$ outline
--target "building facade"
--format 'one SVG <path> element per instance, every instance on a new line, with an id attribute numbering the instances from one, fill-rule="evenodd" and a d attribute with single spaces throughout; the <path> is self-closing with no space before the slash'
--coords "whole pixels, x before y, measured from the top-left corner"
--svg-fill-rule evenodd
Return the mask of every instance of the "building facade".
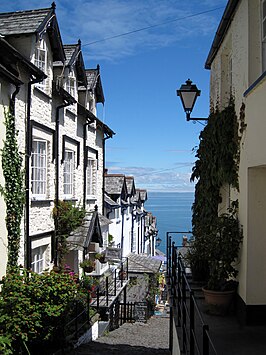
<path id="1" fill-rule="evenodd" d="M 238 313 L 241 320 L 250 324 L 265 322 L 266 302 L 266 286 L 264 280 L 266 276 L 265 249 L 266 251 L 265 228 L 266 193 L 265 185 L 266 175 L 265 141 L 264 136 L 266 131 L 265 108 L 266 78 L 265 72 L 266 66 L 265 38 L 266 0 L 229 0 L 215 37 L 206 62 L 206 68 L 211 70 L 211 78 L 210 89 L 211 99 L 214 105 L 218 103 L 220 108 L 225 107 L 228 102 L 230 95 L 234 96 L 236 112 L 238 119 L 242 119 L 242 129 L 241 136 L 239 169 L 238 173 L 239 179 L 239 192 L 227 185 L 222 193 L 223 201 L 222 206 L 224 211 L 233 199 L 239 201 L 239 219 L 243 229 L 244 238 L 241 248 L 239 259 Z"/>

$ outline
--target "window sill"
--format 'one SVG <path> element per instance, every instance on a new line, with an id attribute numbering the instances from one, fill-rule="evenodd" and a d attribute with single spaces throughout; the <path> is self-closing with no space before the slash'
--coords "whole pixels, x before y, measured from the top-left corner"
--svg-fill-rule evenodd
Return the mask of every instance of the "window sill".
<path id="1" fill-rule="evenodd" d="M 266 75 L 266 70 L 265 72 L 261 74 L 259 78 L 255 80 L 255 82 L 250 85 L 248 89 L 244 92 L 243 96 L 246 97 L 251 92 L 265 79 Z"/>
<path id="2" fill-rule="evenodd" d="M 91 200 L 95 200 L 93 201 L 97 200 L 97 197 L 94 195 L 90 195 L 86 197 L 86 199 L 87 201 Z"/>
<path id="3" fill-rule="evenodd" d="M 32 205 L 45 204 L 51 204 L 53 201 L 53 199 L 40 198 L 36 199 L 38 198 L 31 198 L 31 203 Z"/>
<path id="4" fill-rule="evenodd" d="M 35 90 L 39 93 L 43 95 L 45 97 L 51 100 L 52 100 L 52 97 L 45 92 L 45 89 L 43 89 L 37 86 L 34 86 L 34 90 Z"/>
<path id="5" fill-rule="evenodd" d="M 65 197 L 64 196 L 63 201 L 69 201 L 72 202 L 70 201 L 76 202 L 79 200 L 77 198 L 69 197 Z"/>
<path id="6" fill-rule="evenodd" d="M 74 116 L 75 119 L 77 115 L 77 114 L 75 109 L 67 108 L 66 107 L 66 111 L 73 116 Z"/>

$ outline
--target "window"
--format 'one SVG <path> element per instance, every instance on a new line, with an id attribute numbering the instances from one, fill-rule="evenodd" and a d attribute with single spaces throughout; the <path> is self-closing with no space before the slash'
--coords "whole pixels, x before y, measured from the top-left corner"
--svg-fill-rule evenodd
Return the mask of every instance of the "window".
<path id="1" fill-rule="evenodd" d="M 31 265 L 32 271 L 37 272 L 35 273 L 40 273 L 44 270 L 45 260 L 45 253 L 46 247 L 44 246 L 40 246 L 42 247 L 38 247 L 32 250 L 32 261 Z"/>
<path id="2" fill-rule="evenodd" d="M 263 73 L 266 69 L 266 0 L 263 0 L 262 2 L 261 17 L 262 31 L 261 29 L 262 35 L 262 67 Z"/>
<path id="3" fill-rule="evenodd" d="M 31 178 L 31 186 L 32 194 L 39 197 L 46 197 L 47 183 L 47 142 L 42 140 L 33 140 L 32 147 L 32 154 L 31 167 L 32 171 Z"/>
<path id="4" fill-rule="evenodd" d="M 72 72 L 70 72 L 66 82 L 66 91 L 73 97 L 75 97 L 76 85 L 74 74 L 73 70 Z"/>
<path id="5" fill-rule="evenodd" d="M 63 179 L 64 195 L 67 195 L 72 197 L 74 194 L 74 163 L 75 160 L 74 151 L 70 150 L 66 150 L 65 153 L 64 166 Z"/>
<path id="6" fill-rule="evenodd" d="M 87 162 L 87 195 L 95 195 L 96 193 L 96 162 L 94 159 L 90 159 L 90 157 Z"/>
<path id="7" fill-rule="evenodd" d="M 42 39 L 36 44 L 34 60 L 34 64 L 45 73 L 47 73 L 47 53 L 46 44 L 44 40 Z M 40 87 L 45 88 L 45 80 L 41 81 L 43 82 L 36 84 Z"/>

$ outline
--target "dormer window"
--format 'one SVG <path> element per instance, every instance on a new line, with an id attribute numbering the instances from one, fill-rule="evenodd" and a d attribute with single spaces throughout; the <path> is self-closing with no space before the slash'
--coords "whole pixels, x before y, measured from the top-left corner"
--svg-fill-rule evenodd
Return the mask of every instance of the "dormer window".
<path id="1" fill-rule="evenodd" d="M 45 73 L 47 74 L 47 49 L 45 41 L 42 38 L 41 40 L 37 42 L 35 49 L 34 64 Z M 42 88 L 45 88 L 45 80 L 40 83 L 38 83 L 38 86 Z"/>

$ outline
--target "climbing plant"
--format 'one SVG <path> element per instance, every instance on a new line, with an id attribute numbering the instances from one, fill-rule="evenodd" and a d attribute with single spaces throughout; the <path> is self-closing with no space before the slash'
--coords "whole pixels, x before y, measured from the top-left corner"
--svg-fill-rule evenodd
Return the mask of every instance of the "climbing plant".
<path id="1" fill-rule="evenodd" d="M 195 188 L 195 198 L 193 206 L 193 213 L 192 220 L 194 233 L 198 234 L 201 230 L 206 228 L 218 214 L 218 206 L 221 201 L 220 188 L 226 184 L 238 189 L 238 169 L 240 149 L 240 141 L 241 137 L 239 133 L 239 127 L 235 108 L 234 99 L 231 97 L 228 104 L 223 110 L 219 111 L 217 108 L 210 113 L 208 123 L 201 133 L 199 147 L 196 154 L 197 160 L 192 172 L 191 179 L 193 181 L 197 180 Z"/>
<path id="2" fill-rule="evenodd" d="M 2 166 L 5 182 L 4 186 L 0 186 L 0 191 L 4 198 L 6 206 L 6 227 L 8 235 L 8 256 L 7 269 L 9 269 L 17 266 L 19 253 L 21 229 L 20 229 L 23 212 L 23 207 L 25 199 L 25 193 L 23 184 L 24 178 L 24 172 L 22 168 L 22 155 L 19 151 L 18 147 L 17 138 L 18 133 L 15 127 L 15 116 L 5 109 L 4 114 L 5 118 L 6 134 L 2 151 Z"/>
<path id="3" fill-rule="evenodd" d="M 246 127 L 245 120 L 245 107 L 243 103 L 240 110 L 240 115 L 239 123 L 237 116 L 233 97 L 231 97 L 226 107 L 222 111 L 217 108 L 212 110 L 209 116 L 208 123 L 200 134 L 200 143 L 196 154 L 197 160 L 192 171 L 191 180 L 196 181 L 195 192 L 195 199 L 192 208 L 192 216 L 193 234 L 195 238 L 189 257 L 192 265 L 199 269 L 208 277 L 209 243 L 212 241 L 207 236 L 213 234 L 213 227 L 219 219 L 218 212 L 219 205 L 222 201 L 220 192 L 222 187 L 226 185 L 238 189 L 238 175 L 240 155 L 240 143 L 242 135 Z"/>
<path id="4" fill-rule="evenodd" d="M 58 204 L 54 207 L 53 212 L 53 218 L 56 219 L 57 217 L 58 227 L 58 241 L 59 263 L 59 267 L 63 269 L 65 261 L 65 256 L 68 252 L 68 247 L 67 238 L 71 232 L 81 225 L 86 212 L 85 209 L 79 206 L 73 206 L 71 202 L 67 201 L 63 201 L 59 200 Z"/>

